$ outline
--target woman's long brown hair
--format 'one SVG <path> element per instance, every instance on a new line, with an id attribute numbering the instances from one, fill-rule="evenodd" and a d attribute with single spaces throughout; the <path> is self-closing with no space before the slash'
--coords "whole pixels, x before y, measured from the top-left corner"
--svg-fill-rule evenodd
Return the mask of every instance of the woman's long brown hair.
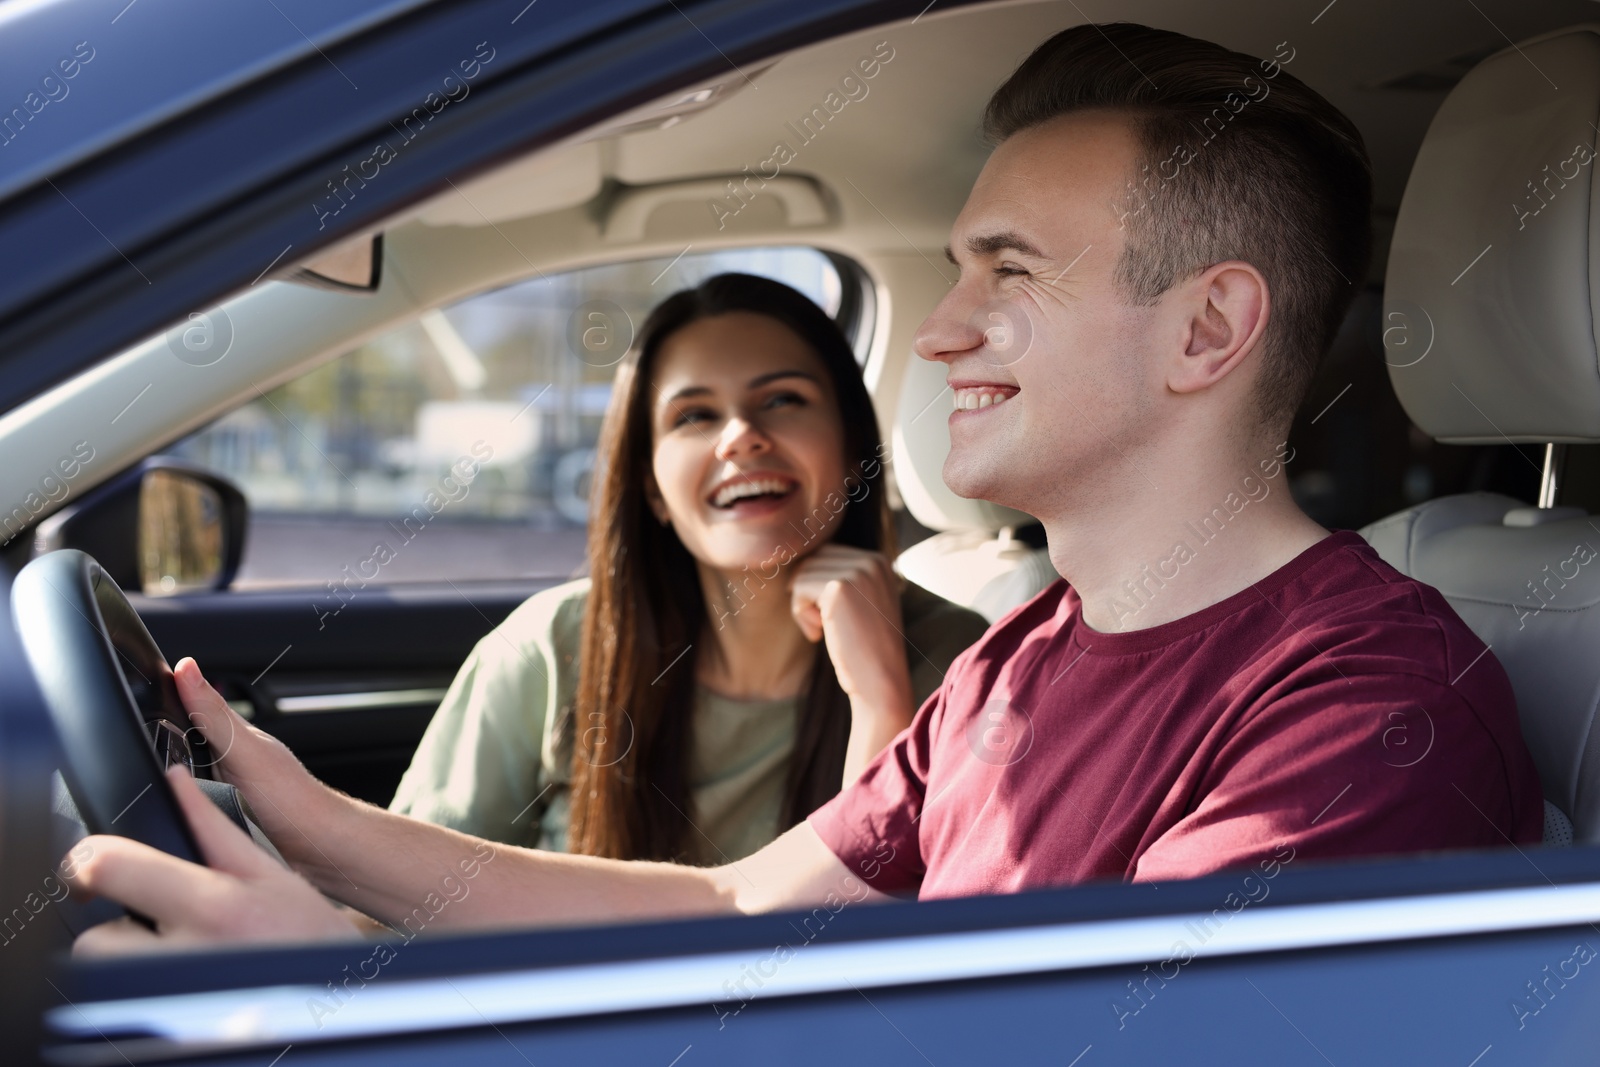
<path id="1" fill-rule="evenodd" d="M 612 858 L 687 861 L 700 855 L 688 780 L 695 681 L 693 656 L 685 654 L 709 621 L 695 561 L 670 525 L 661 525 L 647 504 L 645 489 L 652 467 L 651 390 L 655 361 L 666 338 L 693 321 L 739 310 L 777 319 L 811 346 L 829 374 L 840 411 L 848 483 L 836 490 L 848 502 L 831 542 L 872 550 L 891 551 L 889 512 L 883 488 L 883 456 L 874 410 L 852 350 L 832 320 L 803 294 L 774 280 L 740 274 L 723 274 L 669 297 L 650 314 L 617 377 L 601 433 L 592 495 L 588 548 L 592 584 L 583 620 L 574 732 L 569 850 Z M 780 831 L 795 824 L 839 791 L 851 713 L 823 645 L 818 644 L 801 707 L 787 781 Z"/>

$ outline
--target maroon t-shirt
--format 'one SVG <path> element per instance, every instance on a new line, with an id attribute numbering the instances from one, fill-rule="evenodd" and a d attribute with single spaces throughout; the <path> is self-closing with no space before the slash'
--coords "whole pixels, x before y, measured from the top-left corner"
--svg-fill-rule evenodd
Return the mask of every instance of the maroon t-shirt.
<path id="1" fill-rule="evenodd" d="M 855 783 L 808 819 L 839 859 L 879 889 L 930 898 L 1012 891 L 1108 878 L 1147 880 L 1190 877 L 1285 857 L 1312 859 L 1536 842 L 1543 832 L 1542 792 L 1519 729 L 1512 691 L 1502 667 L 1435 589 L 1395 572 L 1354 532 L 1333 533 L 1254 586 L 1190 616 L 1143 630 L 1104 634 L 1084 624 L 1076 592 L 1059 581 L 999 622 L 952 665 L 942 686 Z"/>

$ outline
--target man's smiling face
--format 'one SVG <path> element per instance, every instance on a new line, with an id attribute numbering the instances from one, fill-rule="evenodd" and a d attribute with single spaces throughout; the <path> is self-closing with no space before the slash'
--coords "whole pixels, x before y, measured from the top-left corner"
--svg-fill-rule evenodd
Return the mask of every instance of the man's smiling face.
<path id="1" fill-rule="evenodd" d="M 915 349 L 921 357 L 946 362 L 956 410 L 950 416 L 951 449 L 944 467 L 944 479 L 957 494 L 1000 502 L 1037 515 L 1063 507 L 1083 507 L 1134 474 L 1132 456 L 1161 393 L 1160 367 L 1149 356 L 1165 327 L 1155 308 L 1129 306 L 1114 277 L 1124 240 L 1117 213 L 1136 168 L 1137 146 L 1125 116 L 1083 111 L 1016 133 L 994 150 L 953 229 L 949 254 L 961 277 L 918 331 Z"/>

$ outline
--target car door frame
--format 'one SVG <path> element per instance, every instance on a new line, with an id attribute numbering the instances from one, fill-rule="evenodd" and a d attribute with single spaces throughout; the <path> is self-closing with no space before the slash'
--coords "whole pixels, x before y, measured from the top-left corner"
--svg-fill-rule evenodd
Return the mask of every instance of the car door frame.
<path id="1" fill-rule="evenodd" d="M 1471 1056 L 1518 1040 L 1523 1057 L 1572 1047 L 1575 1011 L 1600 1033 L 1600 983 L 1545 985 L 1551 1005 L 1533 995 L 1579 942 L 1600 948 L 1600 849 L 1552 849 L 1534 859 L 1521 849 L 1319 866 L 1289 854 L 1273 865 L 1179 882 L 1093 885 L 986 897 L 867 905 L 842 899 L 805 912 L 535 931 L 499 931 L 429 938 L 426 915 L 382 948 L 372 945 L 217 952 L 203 957 L 79 963 L 64 978 L 63 1003 L 49 1012 L 58 1032 L 73 1035 L 76 1062 L 140 1062 L 180 1055 L 270 1056 L 291 1046 L 300 1062 L 363 1063 L 422 1048 L 455 1061 L 470 1054 L 507 1062 L 666 1062 L 686 1044 L 700 1049 L 696 1062 L 749 1063 L 752 1047 L 779 1049 L 806 1025 L 809 1041 L 794 1063 L 849 1059 L 866 1032 L 895 1046 L 943 1027 L 948 1041 L 991 1042 L 992 1062 L 1068 1062 L 1085 1044 L 1102 1050 L 1098 1062 L 1148 1063 L 1151 1050 L 1210 1058 L 1240 1049 L 1225 1018 L 1280 1020 L 1307 1044 L 1276 1053 L 1271 1062 L 1324 1063 L 1329 1031 L 1361 1026 L 1365 1062 L 1416 1063 L 1417 1050 L 1455 1042 Z M 996 1026 L 984 1015 L 1009 1001 L 1031 1001 L 1059 1014 Z M 1375 1000 L 1403 1008 L 1392 1018 L 1364 1017 Z M 1526 1023 L 1559 1002 L 1563 1023 Z M 1449 995 L 1485 1009 L 1458 1020 Z M 1215 1030 L 1195 1034 L 1196 1011 L 1215 1016 Z M 1504 1011 L 1521 996 L 1529 1009 Z"/>

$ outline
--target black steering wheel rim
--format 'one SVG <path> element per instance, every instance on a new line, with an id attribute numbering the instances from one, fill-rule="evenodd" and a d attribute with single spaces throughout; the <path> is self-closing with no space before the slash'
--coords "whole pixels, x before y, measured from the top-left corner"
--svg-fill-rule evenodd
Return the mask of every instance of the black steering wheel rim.
<path id="1" fill-rule="evenodd" d="M 164 760 L 151 737 L 162 738 L 168 759 L 181 760 L 204 777 L 210 760 L 193 758 L 201 737 L 184 712 L 170 666 L 120 589 L 92 557 L 78 550 L 65 549 L 43 555 L 23 568 L 12 585 L 11 609 L 20 640 L 58 734 L 64 758 L 62 774 L 90 833 L 125 836 L 192 863 L 204 860 L 164 774 Z"/>

